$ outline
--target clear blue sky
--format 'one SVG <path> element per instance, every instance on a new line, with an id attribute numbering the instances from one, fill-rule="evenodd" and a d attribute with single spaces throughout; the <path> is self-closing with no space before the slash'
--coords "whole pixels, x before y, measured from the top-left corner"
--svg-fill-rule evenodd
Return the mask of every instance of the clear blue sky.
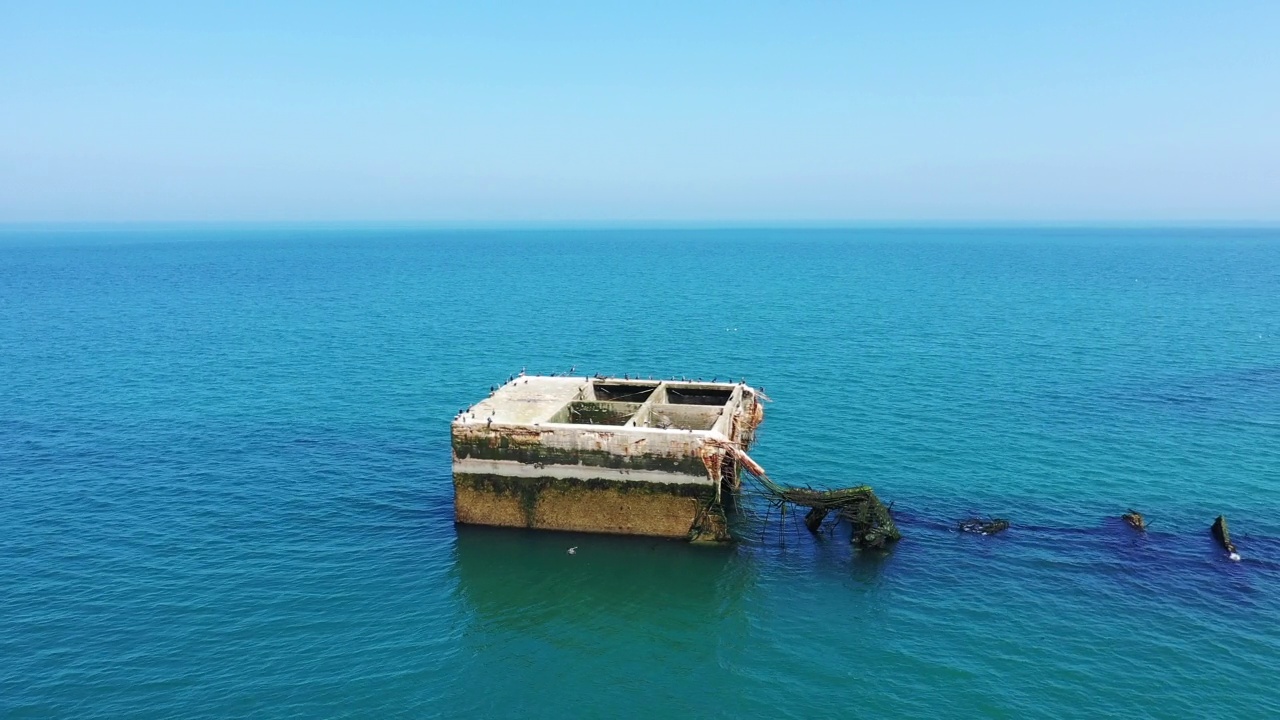
<path id="1" fill-rule="evenodd" d="M 591 222 L 1275 222 L 1280 220 L 1280 0 L 846 3 L 650 2 L 269 3 L 81 2 L 0 0 L 0 222 L 192 221 Z"/>

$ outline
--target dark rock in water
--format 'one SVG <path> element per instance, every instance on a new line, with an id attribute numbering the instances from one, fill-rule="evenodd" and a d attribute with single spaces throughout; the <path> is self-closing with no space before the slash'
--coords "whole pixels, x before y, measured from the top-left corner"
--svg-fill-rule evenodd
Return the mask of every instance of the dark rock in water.
<path id="1" fill-rule="evenodd" d="M 982 518 L 972 517 L 961 521 L 958 525 L 958 529 L 962 532 L 976 533 L 986 535 L 990 535 L 998 533 L 1008 529 L 1010 525 L 1009 521 L 999 518 L 994 518 L 987 520 Z"/>
<path id="2" fill-rule="evenodd" d="M 1147 526 L 1144 516 L 1140 513 L 1130 508 L 1122 517 L 1127 524 L 1139 531 L 1146 532 Z"/>
<path id="3" fill-rule="evenodd" d="M 1218 515 L 1210 529 L 1213 536 L 1218 542 L 1232 557 L 1232 559 L 1238 559 L 1237 549 L 1231 540 L 1227 521 L 1224 515 Z"/>

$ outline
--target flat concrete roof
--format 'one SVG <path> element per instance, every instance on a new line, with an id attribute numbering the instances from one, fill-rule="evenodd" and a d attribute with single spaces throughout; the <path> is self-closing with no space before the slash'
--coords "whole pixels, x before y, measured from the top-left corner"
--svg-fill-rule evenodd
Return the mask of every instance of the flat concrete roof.
<path id="1" fill-rule="evenodd" d="M 455 418 L 454 423 L 464 425 L 486 425 L 490 423 L 508 425 L 535 425 L 566 421 L 555 419 L 574 401 L 604 405 L 633 403 L 640 404 L 654 393 L 660 393 L 656 397 L 680 397 L 679 401 L 689 406 L 702 408 L 727 405 L 731 398 L 740 398 L 733 392 L 741 386 L 736 383 L 719 383 L 648 380 L 607 377 L 518 376 L 497 389 L 488 397 L 478 402 Z M 707 397 L 699 397 L 700 392 L 708 393 Z"/>
<path id="2" fill-rule="evenodd" d="M 487 398 L 477 403 L 459 418 L 467 423 L 485 424 L 491 417 L 494 423 L 510 424 L 533 424 L 547 421 L 580 393 L 589 383 L 590 378 L 578 377 L 523 376 L 515 379 L 499 388 Z"/>

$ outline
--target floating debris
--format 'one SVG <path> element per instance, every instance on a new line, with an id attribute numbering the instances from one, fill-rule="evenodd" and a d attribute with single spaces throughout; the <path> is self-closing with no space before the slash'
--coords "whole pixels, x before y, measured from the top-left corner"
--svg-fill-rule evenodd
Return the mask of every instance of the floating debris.
<path id="1" fill-rule="evenodd" d="M 1010 526 L 1009 521 L 1001 518 L 992 518 L 988 520 L 978 517 L 972 517 L 961 521 L 958 525 L 959 531 L 986 535 L 991 535 L 1006 531 Z"/>
<path id="2" fill-rule="evenodd" d="M 1130 526 L 1136 530 L 1144 533 L 1147 529 L 1147 524 L 1143 515 L 1132 509 L 1130 509 L 1120 517 Z"/>
<path id="3" fill-rule="evenodd" d="M 1211 528 L 1211 533 L 1221 546 L 1229 553 L 1228 558 L 1233 561 L 1239 561 L 1240 557 L 1235 546 L 1231 540 L 1227 521 L 1224 515 L 1219 515 L 1215 520 Z"/>

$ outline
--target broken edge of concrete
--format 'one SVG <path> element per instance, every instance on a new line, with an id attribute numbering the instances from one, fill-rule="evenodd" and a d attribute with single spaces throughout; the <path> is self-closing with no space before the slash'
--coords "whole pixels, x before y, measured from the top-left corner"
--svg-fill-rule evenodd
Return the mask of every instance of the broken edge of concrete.
<path id="1" fill-rule="evenodd" d="M 725 451 L 725 441 L 745 453 L 764 417 L 760 392 L 744 384 L 578 377 L 518 376 L 454 419 L 451 427 L 456 521 L 461 523 L 586 532 L 638 535 L 717 542 L 731 540 L 723 501 L 740 487 L 738 453 Z"/>

